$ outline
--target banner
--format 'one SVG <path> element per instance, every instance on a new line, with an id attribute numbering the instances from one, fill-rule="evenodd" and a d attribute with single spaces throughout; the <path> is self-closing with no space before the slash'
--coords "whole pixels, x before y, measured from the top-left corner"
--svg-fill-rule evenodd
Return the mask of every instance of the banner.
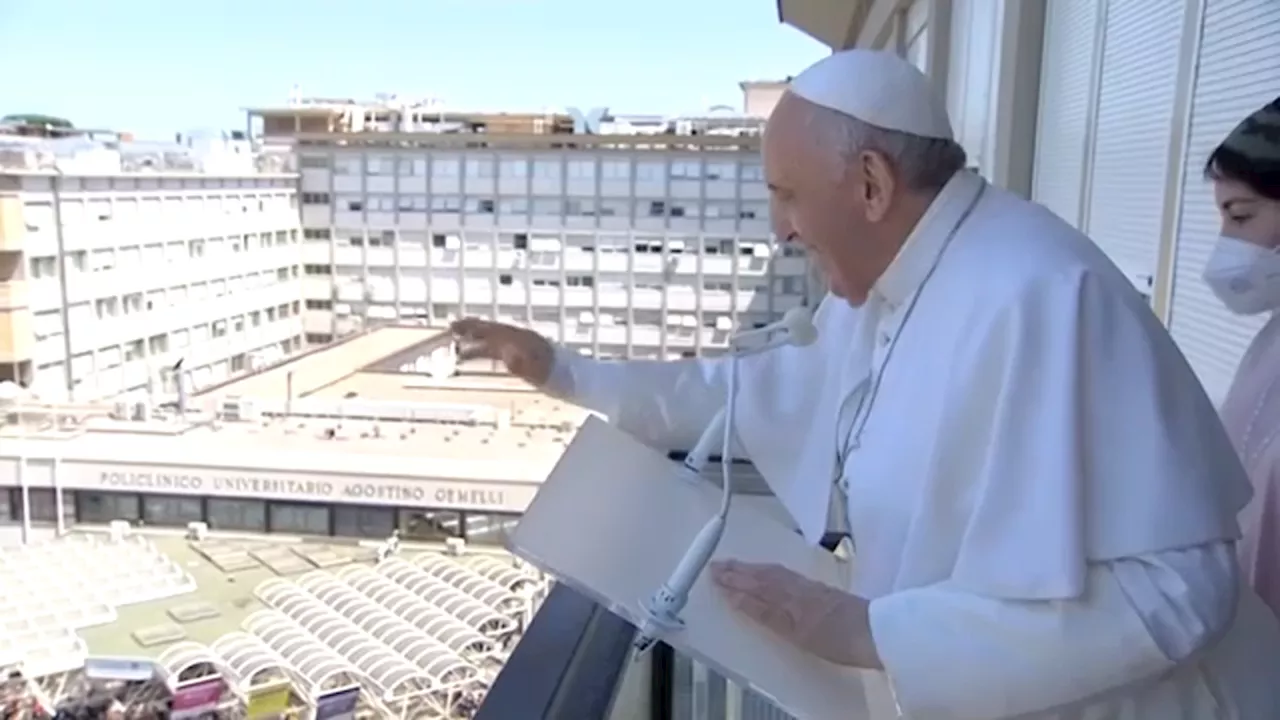
<path id="1" fill-rule="evenodd" d="M 173 691 L 170 719 L 181 720 L 187 718 L 197 718 L 218 708 L 225 688 L 225 683 L 221 677 L 212 677 L 198 680 L 180 685 Z"/>
<path id="2" fill-rule="evenodd" d="M 357 685 L 346 688 L 338 689 L 322 695 L 316 700 L 316 709 L 315 720 L 354 720 L 360 693 L 360 689 Z"/>
<path id="3" fill-rule="evenodd" d="M 292 692 L 292 687 L 288 681 L 281 681 L 276 683 L 249 689 L 246 705 L 246 713 L 249 720 L 261 720 L 265 718 L 273 718 L 282 714 L 289 708 Z"/>
<path id="4" fill-rule="evenodd" d="M 145 682 L 152 679 L 155 674 L 155 665 L 152 659 L 140 657 L 90 657 L 85 660 L 84 671 L 86 676 L 91 679 L 111 681 Z"/>

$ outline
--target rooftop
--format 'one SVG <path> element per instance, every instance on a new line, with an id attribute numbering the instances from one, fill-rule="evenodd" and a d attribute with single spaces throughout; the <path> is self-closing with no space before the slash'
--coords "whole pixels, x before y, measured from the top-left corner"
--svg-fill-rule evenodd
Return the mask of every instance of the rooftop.
<path id="1" fill-rule="evenodd" d="M 546 397 L 525 382 L 504 373 L 460 367 L 457 376 L 436 379 L 412 367 L 416 360 L 451 345 L 452 339 L 446 329 L 417 326 L 383 326 L 354 336 L 350 336 L 246 376 L 238 378 L 198 393 L 198 397 L 222 400 L 233 397 L 282 402 L 292 391 L 295 412 L 303 412 L 310 402 L 348 408 L 341 416 L 352 418 L 368 416 L 367 406 L 384 403 L 458 410 L 465 408 L 490 411 L 479 416 L 492 418 L 492 410 L 509 412 L 509 421 L 500 424 L 521 430 L 566 430 L 578 427 L 588 412 L 573 405 Z"/>
<path id="2" fill-rule="evenodd" d="M 107 406 L 53 406 L 18 400 L 24 422 L 0 428 L 8 452 L 55 453 L 70 463 L 130 462 L 304 472 L 408 478 L 425 477 L 527 484 L 542 482 L 588 411 L 547 397 L 512 376 L 490 372 L 468 372 L 437 379 L 415 369 L 415 359 L 450 346 L 450 338 L 443 330 L 414 326 L 386 326 L 348 337 L 198 393 L 189 403 L 186 423 L 159 411 L 140 421 Z"/>

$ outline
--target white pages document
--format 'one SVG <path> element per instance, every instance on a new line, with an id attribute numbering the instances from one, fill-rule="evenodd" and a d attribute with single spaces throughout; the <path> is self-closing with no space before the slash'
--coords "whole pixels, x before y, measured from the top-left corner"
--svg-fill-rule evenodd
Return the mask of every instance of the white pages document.
<path id="1" fill-rule="evenodd" d="M 720 507 L 720 489 L 604 421 L 591 416 L 571 443 L 509 538 L 512 551 L 636 625 L 643 618 L 639 605 L 664 583 L 696 535 Z M 842 668 L 800 651 L 729 609 L 706 575 L 698 581 L 682 614 L 687 627 L 663 640 L 740 685 L 757 690 L 800 720 L 886 720 L 899 717 L 884 674 Z M 810 546 L 775 514 L 760 508 L 758 497 L 735 499 L 716 557 L 781 564 L 814 579 L 845 588 L 848 567 L 827 551 Z"/>

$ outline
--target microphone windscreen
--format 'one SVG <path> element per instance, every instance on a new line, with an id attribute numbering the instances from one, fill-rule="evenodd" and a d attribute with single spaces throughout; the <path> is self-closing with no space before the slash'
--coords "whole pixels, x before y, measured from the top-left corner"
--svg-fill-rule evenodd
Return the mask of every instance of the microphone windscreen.
<path id="1" fill-rule="evenodd" d="M 814 324 L 810 313 L 807 308 L 798 306 L 790 309 L 784 315 L 783 324 L 787 331 L 788 343 L 797 346 L 807 346 L 813 344 L 818 339 L 818 329 Z"/>

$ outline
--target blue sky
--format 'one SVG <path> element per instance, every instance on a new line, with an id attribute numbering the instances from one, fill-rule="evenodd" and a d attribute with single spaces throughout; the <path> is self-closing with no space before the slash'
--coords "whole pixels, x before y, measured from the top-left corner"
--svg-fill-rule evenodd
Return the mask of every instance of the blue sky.
<path id="1" fill-rule="evenodd" d="M 265 0 L 192 3 L 187 0 L 0 0 L 0 114 L 35 112 L 64 116 L 79 126 L 130 131 L 144 138 L 168 138 L 176 131 L 244 127 L 243 107 L 284 104 L 295 82 L 305 95 L 369 98 L 379 91 L 443 99 L 450 107 L 479 109 L 607 106 L 617 112 L 674 113 L 702 109 L 706 104 L 740 104 L 739 80 L 783 78 L 826 54 L 825 47 L 777 21 L 774 0 L 649 0 L 639 3 L 593 0 Z"/>

